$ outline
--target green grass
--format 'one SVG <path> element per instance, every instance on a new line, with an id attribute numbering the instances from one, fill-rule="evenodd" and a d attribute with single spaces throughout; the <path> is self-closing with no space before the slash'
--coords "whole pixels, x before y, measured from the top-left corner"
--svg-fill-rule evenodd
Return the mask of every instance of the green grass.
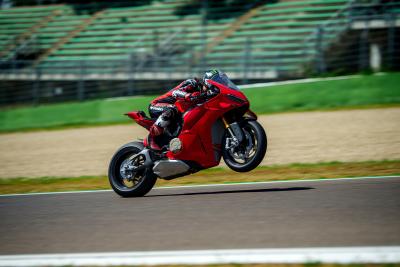
<path id="1" fill-rule="evenodd" d="M 400 263 L 367 263 L 349 264 L 327 263 L 313 262 L 308 263 L 301 263 L 281 264 L 277 263 L 263 264 L 233 264 L 235 263 L 227 264 L 208 264 L 194 265 L 197 267 L 400 267 Z M 193 267 L 193 265 L 157 265 L 160 267 Z M 128 267 L 130 266 L 125 266 Z"/>
<path id="2" fill-rule="evenodd" d="M 207 264 L 195 265 L 197 267 L 400 267 L 400 263 L 371 263 L 348 264 L 328 263 L 312 262 L 307 263 L 301 263 L 281 264 L 277 263 L 263 264 L 232 264 L 234 263 L 228 264 Z M 160 267 L 193 267 L 194 265 L 157 265 Z M 125 266 L 128 267 L 130 266 Z"/>
<path id="3" fill-rule="evenodd" d="M 309 164 L 297 164 L 269 166 L 261 166 L 248 173 L 237 173 L 225 168 L 213 168 L 170 181 L 158 179 L 156 186 L 189 185 L 224 183 L 256 182 L 267 181 L 293 180 L 331 178 L 369 176 L 377 176 L 400 175 L 400 160 L 392 161 L 378 161 L 356 162 L 336 162 Z M 28 178 L 7 178 L 0 179 L 0 194 L 40 192 L 69 191 L 76 190 L 110 189 L 107 176 L 96 176 L 94 177 L 50 177 Z"/>
<path id="4" fill-rule="evenodd" d="M 0 112 L 0 131 L 14 131 L 32 129 L 47 129 L 63 127 L 73 127 L 91 125 L 96 125 L 122 123 L 130 121 L 127 117 L 122 114 L 132 110 L 147 110 L 148 103 L 154 98 L 150 96 L 142 96 L 138 97 L 94 100 L 80 103 L 74 103 L 52 104 L 35 107 L 26 107 L 4 110 Z"/>
<path id="5" fill-rule="evenodd" d="M 342 80 L 324 81 L 308 83 L 272 86 L 263 88 L 256 88 L 243 90 L 250 100 L 252 110 L 259 114 L 283 112 L 341 109 L 373 107 L 400 106 L 400 73 L 390 73 L 382 75 L 369 75 Z M 95 100 L 78 103 L 53 104 L 34 107 L 25 107 L 10 109 L 3 109 L 0 113 L 0 132 L 7 132 L 37 129 L 46 129 L 122 123 L 126 123 L 131 120 L 121 114 L 133 110 L 146 110 L 150 101 L 154 96 L 137 97 Z"/>
<path id="6" fill-rule="evenodd" d="M 332 109 L 375 106 L 391 106 L 400 104 L 400 73 L 393 73 L 391 74 L 364 76 L 343 80 L 324 81 L 309 83 L 282 85 L 266 88 L 247 90 L 245 92 L 251 102 L 252 108 L 258 113 L 270 113 L 292 111 L 299 111 L 322 110 Z"/>

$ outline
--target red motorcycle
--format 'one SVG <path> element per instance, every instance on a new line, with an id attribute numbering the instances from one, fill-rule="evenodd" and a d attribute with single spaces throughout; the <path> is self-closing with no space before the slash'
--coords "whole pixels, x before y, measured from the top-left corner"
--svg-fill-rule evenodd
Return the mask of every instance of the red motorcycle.
<path id="1" fill-rule="evenodd" d="M 176 105 L 181 115 L 155 141 L 162 147 L 162 151 L 154 151 L 146 147 L 146 141 L 135 141 L 122 146 L 114 155 L 110 163 L 108 175 L 111 186 L 116 193 L 123 197 L 138 197 L 143 196 L 151 190 L 158 178 L 169 180 L 219 165 L 222 156 L 227 166 L 236 172 L 247 172 L 257 167 L 264 158 L 267 148 L 267 138 L 264 130 L 257 120 L 257 116 L 249 108 L 249 101 L 234 83 L 223 73 L 208 81 L 220 91 L 203 103 L 199 104 L 185 112 L 186 108 L 184 102 L 177 102 Z M 153 119 L 147 117 L 143 111 L 134 111 L 126 114 L 148 130 L 153 123 Z"/>

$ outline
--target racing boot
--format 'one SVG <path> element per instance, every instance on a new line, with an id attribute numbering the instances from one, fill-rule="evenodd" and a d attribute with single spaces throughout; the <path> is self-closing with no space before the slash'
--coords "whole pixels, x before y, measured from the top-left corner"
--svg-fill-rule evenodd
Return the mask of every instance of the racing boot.
<path id="1" fill-rule="evenodd" d="M 160 135 L 163 133 L 164 129 L 161 127 L 155 124 L 153 124 L 150 128 L 149 130 L 150 132 L 147 139 L 145 140 L 147 141 L 145 145 L 153 150 L 158 151 L 162 150 L 161 149 L 157 143 L 155 141 L 155 137 Z"/>

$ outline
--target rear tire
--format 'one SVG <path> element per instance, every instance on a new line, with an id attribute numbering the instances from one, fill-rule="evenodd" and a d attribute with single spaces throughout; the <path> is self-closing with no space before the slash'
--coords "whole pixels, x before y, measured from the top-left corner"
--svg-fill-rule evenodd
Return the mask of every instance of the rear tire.
<path id="1" fill-rule="evenodd" d="M 267 137 L 265 132 L 262 126 L 256 121 L 245 121 L 240 125 L 245 135 L 246 140 L 245 140 L 236 148 L 232 151 L 226 149 L 225 146 L 228 135 L 228 133 L 225 134 L 222 150 L 222 155 L 225 162 L 229 168 L 235 171 L 240 172 L 247 172 L 252 170 L 258 166 L 261 162 L 266 154 L 267 146 Z M 241 159 L 237 156 L 243 152 L 248 149 L 247 146 L 251 146 L 252 145 L 253 149 L 251 150 L 252 154 L 249 158 Z"/>
<path id="2" fill-rule="evenodd" d="M 110 162 L 109 167 L 108 176 L 110 184 L 113 190 L 119 195 L 123 197 L 141 197 L 147 194 L 153 187 L 157 179 L 157 177 L 152 171 L 149 167 L 141 171 L 136 172 L 132 180 L 132 181 L 125 179 L 122 175 L 120 170 L 123 163 L 131 156 L 138 153 L 144 149 L 144 145 L 140 142 L 132 142 L 123 146 L 115 153 Z"/>

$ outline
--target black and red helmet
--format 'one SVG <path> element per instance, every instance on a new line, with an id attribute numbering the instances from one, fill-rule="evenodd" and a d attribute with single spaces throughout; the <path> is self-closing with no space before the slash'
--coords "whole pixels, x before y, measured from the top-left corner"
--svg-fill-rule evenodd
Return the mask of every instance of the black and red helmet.
<path id="1" fill-rule="evenodd" d="M 210 69 L 212 70 L 207 70 L 203 76 L 202 81 L 205 86 L 209 89 L 211 89 L 212 85 L 207 81 L 210 80 L 217 76 L 218 76 L 222 73 L 219 70 L 215 69 Z"/>

